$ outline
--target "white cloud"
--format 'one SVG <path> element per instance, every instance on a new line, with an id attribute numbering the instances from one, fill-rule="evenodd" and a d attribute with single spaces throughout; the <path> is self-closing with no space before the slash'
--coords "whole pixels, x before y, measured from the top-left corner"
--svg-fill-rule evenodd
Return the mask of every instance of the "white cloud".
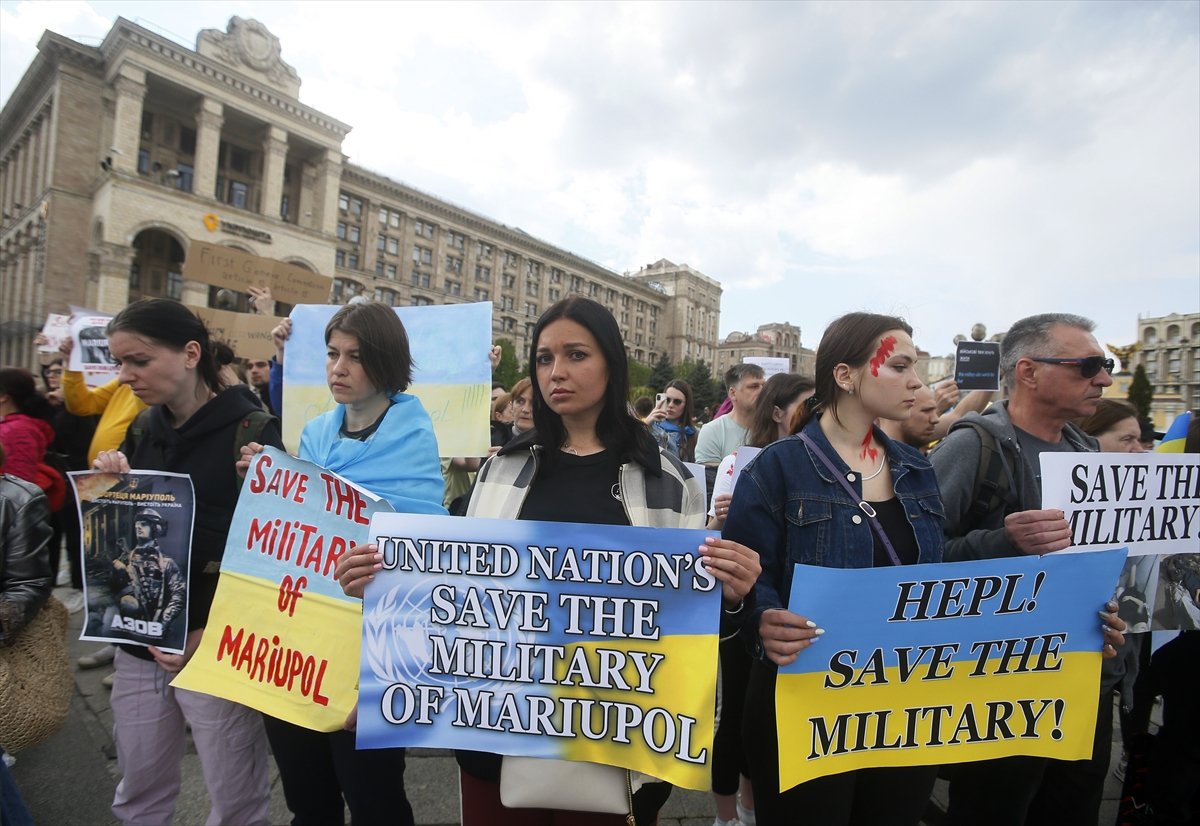
<path id="1" fill-rule="evenodd" d="M 530 3 L 218 3 L 0 3 L 1 95 L 10 91 L 43 29 L 102 36 L 116 14 L 144 18 L 191 39 L 201 27 L 223 28 L 230 14 L 260 18 L 283 42 L 283 57 L 301 73 L 303 101 L 355 127 L 343 147 L 354 162 L 429 191 L 624 272 L 664 257 L 698 268 L 724 284 L 722 333 L 782 319 L 800 324 L 811 347 L 829 318 L 859 307 L 906 313 L 917 329 L 918 344 L 941 353 L 977 319 L 997 331 L 1027 313 L 1061 308 L 1096 316 L 1101 340 L 1131 340 L 1136 314 L 1196 309 L 1200 299 L 1200 152 L 1200 5 L 1193 3 L 1018 4 Z"/>

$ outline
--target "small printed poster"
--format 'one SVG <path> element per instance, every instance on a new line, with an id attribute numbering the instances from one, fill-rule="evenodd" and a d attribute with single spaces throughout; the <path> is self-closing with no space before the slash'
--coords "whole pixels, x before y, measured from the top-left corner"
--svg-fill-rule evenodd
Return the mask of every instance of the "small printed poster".
<path id="1" fill-rule="evenodd" d="M 187 633 L 188 575 L 194 516 L 194 493 L 189 475 L 135 470 L 121 474 L 86 471 L 69 473 L 77 498 L 81 529 L 86 615 L 80 639 L 157 647 L 167 653 L 183 653 Z"/>
<path id="2" fill-rule="evenodd" d="M 112 317 L 104 314 L 81 313 L 73 315 L 70 322 L 70 333 L 73 343 L 68 366 L 70 370 L 84 373 L 89 386 L 95 387 L 106 383 L 116 376 L 120 369 L 110 354 L 106 330 L 108 323 Z"/>
<path id="3" fill-rule="evenodd" d="M 957 342 L 954 379 L 960 390 L 966 391 L 975 390 L 994 391 L 1000 389 L 1000 342 L 981 342 L 965 340 Z"/>

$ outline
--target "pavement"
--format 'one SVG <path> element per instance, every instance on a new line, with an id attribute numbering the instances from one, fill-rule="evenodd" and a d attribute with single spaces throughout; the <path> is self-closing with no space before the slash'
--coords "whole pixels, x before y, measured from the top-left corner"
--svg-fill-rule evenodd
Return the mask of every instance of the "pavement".
<path id="1" fill-rule="evenodd" d="M 11 771 L 36 824 L 51 826 L 106 826 L 117 823 L 109 810 L 119 776 L 113 741 L 109 691 L 100 684 L 111 668 L 75 670 L 77 690 L 66 722 L 60 731 L 39 745 L 19 753 Z M 408 750 L 405 786 L 419 826 L 450 826 L 458 823 L 458 770 L 451 752 L 446 750 Z M 202 826 L 210 810 L 198 757 L 190 744 L 183 763 L 183 781 L 175 822 L 183 826 Z M 714 811 L 709 793 L 675 789 L 660 814 L 659 826 L 712 826 Z M 1099 823 L 1115 824 L 1121 784 L 1109 773 Z M 77 640 L 84 613 L 72 613 L 68 644 L 72 660 L 99 649 L 99 644 Z M 276 769 L 272 763 L 271 823 L 291 823 Z M 929 826 L 939 826 L 946 797 L 946 783 L 939 780 L 925 822 Z M 1113 765 L 1121 754 L 1120 742 L 1114 742 Z M 56 589 L 60 598 L 71 593 Z"/>

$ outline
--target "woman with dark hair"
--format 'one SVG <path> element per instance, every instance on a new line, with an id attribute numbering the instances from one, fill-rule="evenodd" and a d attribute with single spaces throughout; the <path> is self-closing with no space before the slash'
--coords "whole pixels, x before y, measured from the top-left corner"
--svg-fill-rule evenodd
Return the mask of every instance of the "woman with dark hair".
<path id="1" fill-rule="evenodd" d="M 123 774 L 111 808 L 122 823 L 169 823 L 180 788 L 180 765 L 186 744 L 185 724 L 190 725 L 212 805 L 209 823 L 252 824 L 268 823 L 270 797 L 266 742 L 259 713 L 230 701 L 167 685 L 198 647 L 208 619 L 229 528 L 241 486 L 234 456 L 242 431 L 257 428 L 261 442 L 282 446 L 276 421 L 261 410 L 244 386 L 227 388 L 220 379 L 209 334 L 202 321 L 180 303 L 164 299 L 143 299 L 128 306 L 110 321 L 107 330 L 110 353 L 120 368 L 117 380 L 149 407 L 131 422 L 121 450 L 104 450 L 95 457 L 94 468 L 118 474 L 133 469 L 182 473 L 191 476 L 196 502 L 188 575 L 187 639 L 184 654 L 168 654 L 155 647 L 119 645 L 111 703 L 118 760 Z"/>
<path id="2" fill-rule="evenodd" d="M 397 512 L 445 515 L 442 473 L 432 421 L 418 398 L 405 392 L 412 381 L 413 363 L 406 330 L 393 309 L 377 301 L 343 305 L 325 326 L 327 384 L 337 406 L 306 424 L 300 440 L 299 457 L 335 472 L 388 501 Z M 353 714 L 344 731 L 318 732 L 265 715 L 264 720 L 294 826 L 341 823 L 347 806 L 354 824 L 413 824 L 413 812 L 404 792 L 405 750 L 401 748 L 356 750 Z M 284 329 L 276 328 L 277 362 L 283 364 L 285 343 L 290 334 L 290 321 Z M 261 447 L 252 443 L 243 449 L 243 468 Z M 346 640 L 347 651 L 357 656 L 357 640 Z M 333 691 L 354 692 L 355 686 L 341 686 Z"/>
<path id="3" fill-rule="evenodd" d="M 656 442 L 684 462 L 693 462 L 697 431 L 691 424 L 694 417 L 692 391 L 689 383 L 679 378 L 668 383 L 664 391 L 662 400 L 645 419 Z"/>
<path id="4" fill-rule="evenodd" d="M 1078 422 L 1081 429 L 1099 442 L 1099 448 L 1101 452 L 1140 453 L 1145 452 L 1141 445 L 1141 427 L 1136 408 L 1127 402 L 1113 399 L 1101 399 L 1092 415 Z"/>
<path id="5" fill-rule="evenodd" d="M 822 631 L 795 606 L 786 607 L 794 563 L 853 568 L 941 561 L 942 546 L 942 509 L 932 467 L 917 451 L 889 439 L 874 423 L 878 418 L 907 418 L 921 382 L 914 370 L 917 357 L 909 326 L 898 318 L 854 312 L 831 323 L 817 349 L 816 395 L 807 400 L 798 423 L 798 434 L 767 446 L 743 473 L 730 507 L 723 536 L 761 549 L 763 569 L 755 588 L 756 606 L 744 627 L 755 655 L 745 703 L 745 748 L 750 764 L 758 824 L 792 823 L 797 812 L 820 811 L 825 824 L 876 823 L 918 823 L 937 775 L 937 766 L 852 771 L 779 790 L 774 693 L 776 667 L 796 660 Z M 794 520 L 791 515 L 807 501 L 821 502 L 833 518 L 815 521 Z M 859 514 L 860 500 L 874 507 L 885 542 Z M 853 489 L 853 498 L 837 479 L 847 480 Z"/>
<path id="6" fill-rule="evenodd" d="M 0 368 L 0 440 L 7 453 L 7 473 L 29 482 L 37 483 L 37 466 L 44 461 L 46 451 L 55 438 L 50 419 L 53 411 L 49 402 L 36 388 L 33 375 L 25 369 L 13 367 Z"/>
<path id="7" fill-rule="evenodd" d="M 629 413 L 627 359 L 617 322 L 601 304 L 575 296 L 552 305 L 537 321 L 531 339 L 530 363 L 535 379 L 531 384 L 533 429 L 514 438 L 482 466 L 468 507 L 467 516 L 564 522 L 682 528 L 703 527 L 703 494 L 699 485 L 675 457 L 659 449 L 644 424 Z M 504 809 L 499 798 L 500 757 L 494 754 L 459 753 L 464 826 L 504 826 L 508 824 L 623 824 L 622 816 L 530 809 Z M 755 552 L 725 540 L 710 539 L 704 548 L 702 564 L 721 582 L 726 610 L 738 613 L 759 569 Z M 383 561 L 373 545 L 346 555 L 338 562 L 337 575 L 346 593 L 359 594 Z M 634 813 L 639 824 L 652 824 L 671 787 L 652 781 L 634 793 Z M 581 782 L 586 782 L 586 767 L 580 767 Z"/>

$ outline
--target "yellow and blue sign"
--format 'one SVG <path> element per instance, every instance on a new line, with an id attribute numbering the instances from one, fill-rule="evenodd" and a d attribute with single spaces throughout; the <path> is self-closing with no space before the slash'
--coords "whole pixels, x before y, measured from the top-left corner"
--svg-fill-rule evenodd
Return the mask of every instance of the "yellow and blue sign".
<path id="1" fill-rule="evenodd" d="M 317 731 L 339 731 L 356 702 L 357 647 L 362 625 L 359 600 L 345 596 L 334 576 L 338 560 L 352 545 L 365 543 L 372 514 L 392 507 L 330 471 L 267 447 L 250 465 L 230 527 L 216 592 L 200 647 L 171 685 L 232 700 L 277 718 Z"/>
<path id="2" fill-rule="evenodd" d="M 1035 755 L 1067 760 L 1090 758 L 1094 736 L 1104 633 L 1098 612 L 1111 595 L 1127 552 L 1122 550 L 868 569 L 833 569 L 796 565 L 790 597 L 790 608 L 826 631 L 789 666 L 779 668 L 776 688 L 781 790 L 816 778 L 861 768 L 959 763 L 1017 755 Z"/>
<path id="3" fill-rule="evenodd" d="M 707 789 L 710 783 L 721 586 L 701 564 L 698 550 L 706 531 L 390 514 L 377 514 L 370 531 L 384 557 L 383 568 L 365 591 L 357 737 L 358 748 L 415 747 L 468 749 L 502 754 L 596 762 L 636 770 L 691 789 Z"/>

